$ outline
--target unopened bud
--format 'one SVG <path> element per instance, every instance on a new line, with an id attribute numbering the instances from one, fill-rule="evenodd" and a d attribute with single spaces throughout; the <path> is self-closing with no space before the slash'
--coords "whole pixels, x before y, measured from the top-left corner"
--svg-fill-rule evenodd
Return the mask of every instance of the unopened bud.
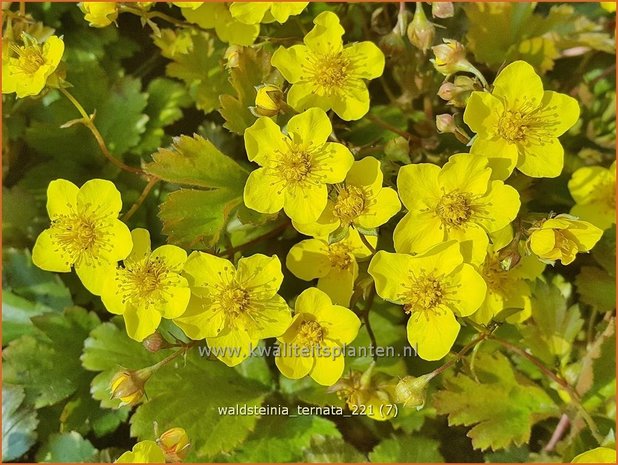
<path id="1" fill-rule="evenodd" d="M 431 60 L 436 70 L 445 76 L 449 76 L 458 72 L 467 72 L 475 74 L 481 81 L 486 88 L 487 82 L 483 76 L 466 58 L 466 54 L 465 47 L 458 41 L 451 39 L 443 39 L 444 43 L 431 48 L 436 58 Z"/>
<path id="2" fill-rule="evenodd" d="M 188 454 L 190 447 L 189 437 L 184 429 L 179 427 L 174 427 L 164 432 L 156 441 L 159 446 L 163 451 L 165 455 L 166 462 L 176 463 L 185 459 Z"/>
<path id="3" fill-rule="evenodd" d="M 230 45 L 226 50 L 224 54 L 224 58 L 226 61 L 226 68 L 229 69 L 235 68 L 239 66 L 240 57 L 240 53 L 241 47 L 237 45 Z"/>
<path id="4" fill-rule="evenodd" d="M 436 116 L 436 126 L 438 133 L 454 133 L 458 130 L 453 115 L 449 114 L 441 114 Z"/>
<path id="5" fill-rule="evenodd" d="M 432 45 L 435 34 L 435 27 L 432 23 L 428 21 L 425 14 L 421 3 L 420 2 L 416 4 L 415 14 L 412 21 L 409 25 L 407 31 L 408 38 L 413 45 L 420 49 L 425 53 Z"/>
<path id="6" fill-rule="evenodd" d="M 417 408 L 417 410 L 422 409 L 425 403 L 426 393 L 429 381 L 434 377 L 430 373 L 419 377 L 406 376 L 398 382 L 395 388 L 395 401 L 398 403 L 402 403 L 404 407 Z"/>
<path id="7" fill-rule="evenodd" d="M 379 41 L 379 46 L 386 56 L 390 58 L 396 58 L 402 55 L 405 51 L 405 45 L 403 37 L 397 32 L 394 30 L 389 33 L 383 36 Z"/>
<path id="8" fill-rule="evenodd" d="M 144 388 L 145 384 L 152 374 L 152 370 L 148 369 L 141 369 L 143 370 L 129 371 L 123 371 L 116 373 L 110 384 L 111 393 L 113 398 L 121 400 L 121 405 L 135 405 L 141 400 L 145 393 Z"/>
<path id="9" fill-rule="evenodd" d="M 475 80 L 467 76 L 457 76 L 452 84 L 451 82 L 446 82 L 441 85 L 438 91 L 438 96 L 447 101 L 449 105 L 462 108 L 465 107 L 468 98 L 475 89 Z"/>
<path id="10" fill-rule="evenodd" d="M 454 16 L 454 6 L 452 2 L 432 2 L 432 16 L 435 18 L 442 18 L 440 19 L 449 18 Z"/>
<path id="11" fill-rule="evenodd" d="M 155 332 L 142 341 L 142 345 L 150 352 L 156 352 L 162 349 L 168 348 L 170 345 L 163 337 L 159 332 Z"/>
<path id="12" fill-rule="evenodd" d="M 271 117 L 276 115 L 281 112 L 283 101 L 283 93 L 279 87 L 271 84 L 267 84 L 258 88 L 255 103 L 254 112 L 259 116 L 264 116 Z"/>
<path id="13" fill-rule="evenodd" d="M 457 89 L 454 83 L 448 82 L 444 82 L 440 87 L 437 94 L 442 100 L 448 101 L 452 100 L 456 94 Z"/>

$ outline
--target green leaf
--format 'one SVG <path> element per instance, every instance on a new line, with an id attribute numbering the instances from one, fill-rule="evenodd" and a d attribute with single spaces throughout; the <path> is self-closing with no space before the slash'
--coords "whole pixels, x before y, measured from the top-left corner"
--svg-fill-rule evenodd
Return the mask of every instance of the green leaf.
<path id="1" fill-rule="evenodd" d="M 449 425 L 475 426 L 467 433 L 475 448 L 484 450 L 490 448 L 494 450 L 505 448 L 512 444 L 519 445 L 529 442 L 532 427 L 537 421 L 560 414 L 558 408 L 545 391 L 521 375 L 516 376 L 508 359 L 498 351 L 491 355 L 482 352 L 477 354 L 474 371 L 477 379 L 461 374 L 444 379 L 445 389 L 434 394 L 432 401 L 439 414 L 448 414 Z"/>
<path id="2" fill-rule="evenodd" d="M 148 400 L 138 407 L 131 419 L 131 434 L 141 440 L 153 438 L 153 423 L 158 422 L 160 432 L 175 426 L 185 428 L 191 440 L 193 452 L 197 458 L 210 457 L 233 449 L 241 443 L 255 427 L 257 416 L 237 416 L 221 414 L 217 407 L 232 407 L 236 405 L 259 406 L 265 397 L 266 387 L 259 383 L 242 377 L 237 371 L 219 362 L 213 362 L 199 356 L 195 348 L 185 359 L 181 357 L 157 371 L 148 382 L 145 389 Z M 85 368 L 95 371 L 103 371 L 93 379 L 92 393 L 105 407 L 118 402 L 109 400 L 109 386 L 111 379 L 120 368 L 137 369 L 151 365 L 161 360 L 166 354 L 150 354 L 138 343 L 128 338 L 124 331 L 112 323 L 105 323 L 94 330 L 86 342 L 82 361 Z"/>
<path id="3" fill-rule="evenodd" d="M 360 452 L 354 447 L 340 438 L 326 438 L 321 436 L 317 436 L 312 439 L 310 447 L 305 450 L 303 462 L 314 463 L 364 463 L 368 462 L 366 456 Z"/>
<path id="4" fill-rule="evenodd" d="M 145 170 L 161 178 L 166 181 L 181 185 L 186 185 L 207 188 L 223 188 L 241 192 L 249 173 L 232 159 L 219 151 L 211 142 L 196 134 L 192 137 L 182 135 L 175 139 L 171 148 L 162 148 L 153 155 L 153 162 L 146 165 Z"/>
<path id="5" fill-rule="evenodd" d="M 80 308 L 69 308 L 61 314 L 48 313 L 34 317 L 32 321 L 39 331 L 13 341 L 4 352 L 4 382 L 23 386 L 28 400 L 32 402 L 36 408 L 54 404 L 67 398 L 76 391 L 84 372 L 80 367 L 79 359 L 84 341 L 90 332 L 100 321 L 94 313 L 89 313 Z"/>
<path id="6" fill-rule="evenodd" d="M 378 444 L 369 455 L 370 462 L 389 463 L 441 463 L 445 461 L 438 450 L 439 442 L 431 439 L 420 436 L 406 436 L 406 437 L 387 439 Z"/>
<path id="7" fill-rule="evenodd" d="M 32 243 L 40 230 L 44 226 L 43 210 L 33 193 L 18 185 L 9 188 L 2 187 L 2 219 L 3 245 L 6 251 L 7 246 L 25 247 Z"/>
<path id="8" fill-rule="evenodd" d="M 386 129 L 366 117 L 356 122 L 348 125 L 344 135 L 345 140 L 349 141 L 355 145 L 360 146 L 364 146 L 379 142 L 386 142 L 397 137 L 397 134 Z M 374 116 L 394 127 L 403 130 L 408 130 L 408 119 L 403 113 L 401 109 L 396 106 L 375 105 L 371 107 L 369 114 Z"/>
<path id="9" fill-rule="evenodd" d="M 241 463 L 257 462 L 270 463 L 302 462 L 303 458 L 303 451 L 311 445 L 311 440 L 317 435 L 323 437 L 340 438 L 341 434 L 333 423 L 326 419 L 314 416 L 285 417 L 272 415 L 263 417 L 258 423 L 255 430 L 240 447 L 226 461 Z"/>
<path id="10" fill-rule="evenodd" d="M 166 72 L 168 76 L 181 79 L 188 85 L 190 93 L 200 110 L 209 113 L 217 108 L 219 104 L 219 96 L 228 93 L 231 88 L 222 64 L 224 47 L 205 31 L 191 35 L 192 45 L 185 53 L 177 53 L 174 57 L 174 62 L 167 65 Z"/>
<path id="11" fill-rule="evenodd" d="M 189 248 L 198 249 L 207 249 L 213 247 L 218 241 L 232 210 L 242 203 L 242 194 L 225 189 L 207 191 L 195 190 L 181 190 L 171 193 L 161 206 L 159 216 L 163 223 L 163 233 L 167 235 L 169 242 Z"/>
<path id="12" fill-rule="evenodd" d="M 223 126 L 235 133 L 242 135 L 246 129 L 255 122 L 256 118 L 248 108 L 255 105 L 256 92 L 256 86 L 267 83 L 272 83 L 273 79 L 268 79 L 272 71 L 271 56 L 264 48 L 257 49 L 250 47 L 238 47 L 238 63 L 230 71 L 230 82 L 235 92 L 235 95 L 221 95 L 220 100 L 221 107 L 219 112 L 226 122 Z"/>
<path id="13" fill-rule="evenodd" d="M 612 396 L 615 395 L 615 382 L 616 344 L 615 323 L 615 319 L 610 319 L 605 329 L 588 348 L 586 353 L 581 362 L 581 366 L 579 378 L 576 385 L 577 392 L 587 401 L 600 394 L 607 387 L 614 386 Z"/>
<path id="14" fill-rule="evenodd" d="M 616 295 L 616 290 L 615 279 L 611 276 L 603 269 L 597 267 L 583 266 L 580 271 L 575 280 L 576 288 L 582 302 L 592 306 L 601 312 L 608 312 L 615 309 Z"/>
<path id="15" fill-rule="evenodd" d="M 24 390 L 21 386 L 9 385 L 5 380 L 2 387 L 2 462 L 16 460 L 29 450 L 36 440 L 36 429 L 38 422 L 36 412 L 24 403 L 25 395 Z"/>
<path id="16" fill-rule="evenodd" d="M 591 253 L 594 258 L 609 275 L 613 277 L 616 275 L 616 230 L 615 225 L 610 229 L 605 231 L 600 241 L 596 244 Z"/>
<path id="17" fill-rule="evenodd" d="M 68 432 L 70 433 L 55 434 L 50 436 L 44 444 L 39 450 L 36 455 L 37 462 L 51 462 L 55 463 L 78 462 L 96 462 L 98 452 L 89 441 L 76 432 Z"/>

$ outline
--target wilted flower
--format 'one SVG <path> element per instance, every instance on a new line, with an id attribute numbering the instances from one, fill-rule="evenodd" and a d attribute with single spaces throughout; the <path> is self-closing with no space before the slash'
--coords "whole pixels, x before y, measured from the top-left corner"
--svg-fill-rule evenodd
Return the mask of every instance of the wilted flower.
<path id="1" fill-rule="evenodd" d="M 277 115 L 282 110 L 282 106 L 284 102 L 283 93 L 279 87 L 272 84 L 267 84 L 258 88 L 255 103 L 255 107 L 253 107 L 253 111 L 256 115 L 270 117 Z"/>
<path id="2" fill-rule="evenodd" d="M 428 48 L 430 48 L 435 36 L 435 26 L 429 21 L 427 19 L 422 6 L 420 2 L 416 4 L 415 14 L 412 21 L 409 25 L 407 31 L 408 38 L 412 44 L 423 51 L 424 54 Z"/>
<path id="3" fill-rule="evenodd" d="M 430 373 L 419 377 L 410 376 L 406 376 L 398 382 L 395 388 L 395 402 L 404 404 L 404 407 L 422 409 L 425 403 L 427 387 L 429 382 L 435 375 Z"/>
<path id="4" fill-rule="evenodd" d="M 175 427 L 163 432 L 156 442 L 163 451 L 165 455 L 166 462 L 176 463 L 185 459 L 189 451 L 190 447 L 189 438 L 184 428 Z"/>
<path id="5" fill-rule="evenodd" d="M 113 398 L 121 400 L 121 405 L 136 405 L 141 400 L 145 393 L 144 386 L 154 371 L 151 366 L 140 370 L 131 371 L 129 370 L 121 371 L 115 374 L 110 384 L 111 393 Z"/>

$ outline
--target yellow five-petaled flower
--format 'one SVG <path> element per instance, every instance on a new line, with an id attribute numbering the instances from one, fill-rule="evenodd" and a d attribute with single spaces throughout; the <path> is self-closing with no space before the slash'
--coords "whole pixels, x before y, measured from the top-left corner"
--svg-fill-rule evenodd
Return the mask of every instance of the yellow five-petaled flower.
<path id="1" fill-rule="evenodd" d="M 335 13 L 327 11 L 319 14 L 314 20 L 315 27 L 304 37 L 304 45 L 297 45 L 287 48 L 280 47 L 272 56 L 272 63 L 292 85 L 288 92 L 287 103 L 299 112 L 311 107 L 317 107 L 326 111 L 331 109 L 344 120 L 358 120 L 369 111 L 370 98 L 365 79 L 374 79 L 382 75 L 385 63 L 384 54 L 376 45 L 368 41 L 343 46 L 342 36 L 344 31 Z"/>
<path id="2" fill-rule="evenodd" d="M 608 169 L 601 166 L 588 166 L 580 168 L 574 172 L 568 184 L 569 190 L 576 203 L 569 212 L 573 215 L 590 222 L 602 229 L 607 229 L 616 223 L 616 165 L 614 161 Z"/>
<path id="3" fill-rule="evenodd" d="M 49 183 L 47 194 L 47 209 L 52 225 L 40 234 L 33 248 L 32 259 L 35 265 L 44 270 L 58 272 L 69 272 L 73 266 L 77 274 L 86 288 L 95 295 L 101 295 L 105 277 L 114 273 L 117 262 L 127 257 L 132 249 L 132 239 L 129 228 L 117 218 L 122 206 L 121 195 L 112 182 L 106 180 L 94 179 L 87 182 L 80 188 L 67 180 L 59 179 Z"/>
<path id="4" fill-rule="evenodd" d="M 281 130 L 270 118 L 264 117 L 259 118 L 256 123 L 245 131 L 244 137 L 248 158 L 262 166 L 250 174 L 244 189 L 244 200 L 247 207 L 263 213 L 275 213 L 283 209 L 290 218 L 299 223 L 308 223 L 316 221 L 326 207 L 328 194 L 327 185 L 342 182 L 353 163 L 353 156 L 344 145 L 327 141 L 332 129 L 331 123 L 325 112 L 317 108 L 313 108 L 291 118 L 287 125 L 287 135 L 282 134 Z"/>
<path id="5" fill-rule="evenodd" d="M 173 245 L 164 245 L 152 251 L 149 232 L 141 227 L 132 231 L 133 247 L 131 253 L 124 261 L 124 266 L 118 267 L 114 273 L 105 279 L 101 297 L 105 306 L 111 313 L 123 315 L 127 332 L 130 337 L 138 341 L 142 341 L 157 329 L 162 317 L 170 319 L 180 316 L 186 309 L 191 293 L 186 278 L 180 275 L 187 259 L 187 253 L 182 249 Z"/>
<path id="6" fill-rule="evenodd" d="M 309 2 L 235 2 L 230 5 L 230 12 L 231 16 L 242 23 L 249 24 L 270 23 L 276 21 L 281 24 L 285 23 L 289 17 L 300 14 L 307 6 Z"/>
<path id="7" fill-rule="evenodd" d="M 517 61 L 505 67 L 495 79 L 492 92 L 473 92 L 468 101 L 464 115 L 464 121 L 477 134 L 471 148 L 471 152 L 487 156 L 496 179 L 506 179 L 516 166 L 522 173 L 532 177 L 556 177 L 562 172 L 564 161 L 564 150 L 558 138 L 576 123 L 579 117 L 579 107 L 577 101 L 568 95 L 551 91 L 544 91 L 541 79 L 535 72 L 532 66 L 522 61 Z"/>

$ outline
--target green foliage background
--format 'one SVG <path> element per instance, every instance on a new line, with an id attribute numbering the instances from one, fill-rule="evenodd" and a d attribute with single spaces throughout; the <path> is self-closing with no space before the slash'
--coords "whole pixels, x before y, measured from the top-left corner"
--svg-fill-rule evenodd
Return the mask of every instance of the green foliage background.
<path id="1" fill-rule="evenodd" d="M 235 369 L 200 357 L 195 351 L 160 370 L 147 385 L 148 401 L 132 409 L 109 399 L 109 381 L 119 368 L 139 369 L 161 360 L 166 354 L 149 352 L 126 336 L 123 326 L 71 274 L 55 275 L 33 267 L 29 250 L 47 222 L 45 191 L 49 182 L 59 176 L 79 185 L 94 177 L 114 180 L 127 209 L 139 196 L 145 181 L 107 163 L 87 128 L 76 125 L 61 130 L 59 126 L 77 117 L 75 109 L 54 90 L 39 98 L 18 100 L 3 95 L 2 183 L 3 205 L 3 461 L 111 461 L 139 440 L 155 438 L 154 422 L 161 432 L 176 425 L 187 429 L 193 446 L 188 461 L 247 462 L 404 462 L 481 461 L 504 462 L 565 461 L 598 445 L 566 392 L 523 355 L 488 341 L 431 383 L 424 409 L 402 409 L 396 419 L 382 423 L 363 417 L 221 417 L 215 407 L 227 405 L 343 405 L 338 398 L 310 380 L 292 381 L 280 377 L 271 360 L 251 358 Z M 242 253 L 284 254 L 301 236 L 288 232 L 275 241 L 282 219 L 258 214 L 242 205 L 242 188 L 250 169 L 240 134 L 256 120 L 248 108 L 254 104 L 256 84 L 283 82 L 270 65 L 269 55 L 281 41 L 299 41 L 319 11 L 333 10 L 341 17 L 346 41 L 372 40 L 381 45 L 388 57 L 384 77 L 371 83 L 371 115 L 415 136 L 411 143 L 366 118 L 350 123 L 335 119 L 334 130 L 346 146 L 381 159 L 387 184 L 393 185 L 399 165 L 426 160 L 439 164 L 466 148 L 451 135 L 436 133 L 434 117 L 450 110 L 436 94 L 443 78 L 405 37 L 392 37 L 399 4 L 313 4 L 283 26 L 262 25 L 263 48 L 240 48 L 237 67 L 224 67 L 226 45 L 213 34 L 197 33 L 192 52 L 167 59 L 157 44 L 180 40 L 163 20 L 162 38 L 156 40 L 135 15 L 120 15 L 117 28 L 91 29 L 74 3 L 26 4 L 32 17 L 64 36 L 66 73 L 72 92 L 89 112 L 96 110 L 95 122 L 113 154 L 129 165 L 140 165 L 163 180 L 129 223 L 149 229 L 154 244 L 173 243 L 192 249 L 214 251 L 241 245 L 274 231 L 273 239 L 250 246 Z M 558 179 L 512 179 L 531 211 L 568 211 L 573 202 L 565 185 L 575 169 L 588 163 L 610 165 L 615 150 L 615 21 L 596 4 L 510 4 L 495 12 L 466 3 L 456 5 L 455 17 L 438 20 L 436 45 L 441 37 L 459 39 L 468 47 L 469 57 L 491 81 L 501 65 L 520 58 L 533 64 L 554 90 L 574 95 L 583 107 L 580 123 L 561 139 L 566 151 L 565 171 Z M 590 255 L 580 256 L 574 266 L 549 268 L 534 290 L 533 317 L 521 326 L 503 325 L 495 334 L 526 350 L 577 389 L 600 434 L 611 446 L 615 421 L 615 229 L 611 229 Z M 393 305 L 377 300 L 369 318 L 380 345 L 404 346 L 405 315 Z M 416 359 L 379 359 L 377 369 L 393 377 L 425 374 L 441 365 Z M 544 450 L 563 413 L 571 419 L 571 427 L 553 450 Z M 281 295 L 292 299 L 303 287 L 301 282 L 287 273 Z M 389 248 L 393 222 L 380 230 L 381 245 Z M 456 350 L 469 342 L 475 333 L 468 326 L 459 337 Z M 370 359 L 349 360 L 347 366 L 364 371 Z M 160 3 L 156 8 L 182 20 L 179 10 Z M 369 345 L 366 328 L 362 328 L 355 345 Z M 166 337 L 179 332 L 169 321 L 161 328 Z"/>

